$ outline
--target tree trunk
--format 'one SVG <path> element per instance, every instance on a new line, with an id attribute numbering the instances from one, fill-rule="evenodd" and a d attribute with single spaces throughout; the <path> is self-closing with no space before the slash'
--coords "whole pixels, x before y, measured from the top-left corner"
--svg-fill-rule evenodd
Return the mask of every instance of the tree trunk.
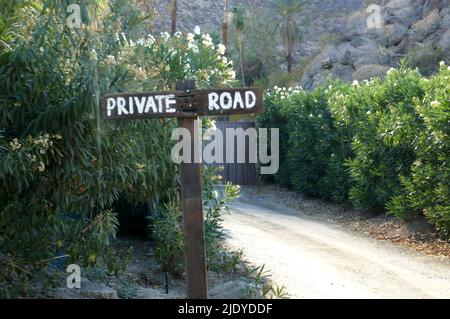
<path id="1" fill-rule="evenodd" d="M 243 35 L 241 34 L 238 35 L 239 41 L 239 47 L 240 61 L 240 65 L 241 73 L 242 83 L 244 87 L 246 86 L 245 82 L 244 67 L 244 63 L 243 46 Z"/>
<path id="2" fill-rule="evenodd" d="M 172 22 L 171 29 L 171 33 L 173 36 L 176 32 L 177 28 L 177 16 L 178 2 L 177 0 L 173 0 L 172 3 L 172 9 L 171 16 Z"/>
<path id="3" fill-rule="evenodd" d="M 287 69 L 289 74 L 292 73 L 293 64 L 292 53 L 293 52 L 289 52 L 287 58 Z"/>
<path id="4" fill-rule="evenodd" d="M 227 9 L 228 5 L 228 1 L 226 0 L 224 0 L 224 13 L 223 28 L 223 32 L 222 37 L 223 37 L 222 41 L 226 48 L 228 45 L 228 11 Z M 227 50 L 225 54 L 226 55 L 228 50 Z"/>

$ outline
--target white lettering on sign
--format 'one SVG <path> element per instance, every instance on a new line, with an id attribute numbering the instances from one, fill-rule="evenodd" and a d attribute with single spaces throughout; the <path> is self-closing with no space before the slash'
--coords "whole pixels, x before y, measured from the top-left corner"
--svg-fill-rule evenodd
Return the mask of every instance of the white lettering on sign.
<path id="1" fill-rule="evenodd" d="M 163 107 L 162 102 L 163 104 L 163 99 L 166 97 L 162 95 L 158 95 L 156 96 L 155 97 L 155 98 L 158 102 L 158 111 L 159 113 L 163 113 Z"/>
<path id="2" fill-rule="evenodd" d="M 139 101 L 139 98 L 137 97 L 134 98 L 136 104 L 138 113 L 141 114 L 144 112 L 145 108 L 145 99 L 146 101 L 145 97 L 142 97 Z"/>
<path id="3" fill-rule="evenodd" d="M 237 109 L 238 107 L 243 108 L 245 107 L 244 102 L 241 95 L 240 94 L 236 94 L 235 97 L 233 105 L 233 109 Z"/>
<path id="4" fill-rule="evenodd" d="M 147 101 L 146 106 L 145 113 L 149 113 L 150 112 L 150 108 L 151 108 L 153 113 L 157 113 L 157 109 L 155 101 L 153 98 L 148 98 Z"/>
<path id="5" fill-rule="evenodd" d="M 109 118 L 112 114 L 112 112 L 116 107 L 116 99 L 112 98 L 109 98 L 107 101 L 107 115 Z"/>
<path id="6" fill-rule="evenodd" d="M 126 102 L 125 98 L 121 97 L 120 96 L 117 100 L 118 110 L 118 115 L 122 115 L 123 114 L 128 115 L 128 112 L 125 107 L 126 107 Z"/>
<path id="7" fill-rule="evenodd" d="M 166 112 L 169 113 L 175 113 L 176 111 L 177 110 L 173 107 L 171 107 L 172 105 L 175 106 L 176 104 L 176 99 L 175 94 L 171 94 L 167 96 Z"/>
<path id="8" fill-rule="evenodd" d="M 220 95 L 220 105 L 222 109 L 228 110 L 232 108 L 233 104 L 233 100 L 231 94 L 227 92 L 225 92 Z"/>
<path id="9" fill-rule="evenodd" d="M 256 96 L 254 92 L 252 91 L 246 91 L 245 94 L 246 108 L 249 109 L 253 108 L 256 104 Z"/>
<path id="10" fill-rule="evenodd" d="M 208 109 L 211 110 L 220 110 L 220 106 L 216 103 L 219 101 L 219 95 L 217 93 L 213 92 L 208 95 L 209 105 Z"/>
<path id="11" fill-rule="evenodd" d="M 175 94 L 168 94 L 166 95 L 144 96 L 139 97 L 137 96 L 129 96 L 128 98 L 120 97 L 108 97 L 106 103 L 107 117 L 111 117 L 115 115 L 120 116 L 124 115 L 143 114 L 155 114 L 176 113 L 176 103 L 177 103 Z"/>
<path id="12" fill-rule="evenodd" d="M 257 101 L 256 99 L 256 95 L 254 91 L 250 91 L 240 92 L 238 91 L 233 93 L 227 92 L 223 92 L 219 93 L 215 92 L 208 93 L 208 110 L 213 111 L 213 110 L 248 109 L 255 107 Z"/>

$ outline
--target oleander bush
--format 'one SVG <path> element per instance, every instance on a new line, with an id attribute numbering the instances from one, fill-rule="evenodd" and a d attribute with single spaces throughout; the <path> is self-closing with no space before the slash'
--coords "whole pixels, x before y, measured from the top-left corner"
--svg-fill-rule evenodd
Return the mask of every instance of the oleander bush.
<path id="1" fill-rule="evenodd" d="M 334 92 L 329 100 L 338 126 L 347 125 L 352 133 L 351 147 L 353 155 L 347 158 L 347 164 L 353 185 L 348 193 L 352 202 L 356 207 L 374 210 L 383 210 L 387 202 L 394 196 L 401 192 L 400 176 L 407 176 L 410 172 L 411 166 L 416 157 L 414 150 L 416 134 L 420 129 L 420 120 L 413 103 L 414 98 L 422 99 L 424 92 L 420 85 L 421 75 L 415 70 L 411 70 L 404 65 L 395 71 L 391 70 L 384 81 L 376 80 L 353 85 L 344 93 Z"/>
<path id="2" fill-rule="evenodd" d="M 259 124 L 263 127 L 280 128 L 280 170 L 274 178 L 275 182 L 312 196 L 343 202 L 349 200 L 356 207 L 378 212 L 385 211 L 404 218 L 426 217 L 443 235 L 448 235 L 450 228 L 449 205 L 450 201 L 449 184 L 450 153 L 449 129 L 450 69 L 441 61 L 439 73 L 430 78 L 423 77 L 416 69 L 412 69 L 403 61 L 399 68 L 389 70 L 385 80 L 373 79 L 359 83 L 346 84 L 341 82 L 330 82 L 327 87 L 308 92 L 298 89 L 275 88 L 267 92 L 265 99 L 267 113 L 259 117 Z"/>
<path id="3" fill-rule="evenodd" d="M 282 185 L 311 196 L 342 201 L 346 200 L 348 184 L 348 175 L 344 166 L 344 160 L 348 152 L 348 147 L 340 130 L 336 128 L 327 100 L 329 90 L 319 88 L 311 92 L 304 91 L 300 88 L 288 89 L 276 87 L 272 90 L 267 92 L 265 99 L 266 112 L 259 119 L 259 126 L 264 127 L 280 128 L 280 171 L 275 175 L 274 180 Z"/>
<path id="4" fill-rule="evenodd" d="M 69 0 L 17 1 L 1 1 L 0 26 L 0 297 L 25 296 L 33 284 L 47 282 L 50 269 L 58 259 L 92 268 L 100 259 L 112 274 L 124 268 L 118 263 L 111 245 L 117 231 L 118 221 L 113 208 L 116 201 L 124 198 L 138 206 L 151 203 L 164 205 L 179 192 L 178 169 L 170 157 L 172 128 L 177 124 L 174 120 L 150 121 L 105 122 L 100 119 L 99 102 L 102 95 L 109 92 L 174 89 L 176 79 L 196 78 L 200 87 L 211 85 L 225 85 L 235 77 L 231 65 L 223 55 L 223 48 L 214 43 L 209 35 L 175 34 L 148 35 L 149 18 L 135 1 L 111 0 L 80 1 L 83 23 L 81 28 L 68 28 L 66 24 L 68 6 L 73 2 Z"/>
<path id="5" fill-rule="evenodd" d="M 269 180 L 278 183 L 285 187 L 290 187 L 291 185 L 290 170 L 287 164 L 287 156 L 289 148 L 289 144 L 287 141 L 289 138 L 290 131 L 288 123 L 292 101 L 286 98 L 281 96 L 278 86 L 272 91 L 267 91 L 265 98 L 265 112 L 258 117 L 258 122 L 261 127 L 269 128 L 273 127 L 279 129 L 279 134 L 280 142 L 279 146 L 280 166 L 278 172 L 274 175 L 267 175 L 263 177 Z M 299 90 L 295 90 L 296 93 Z"/>
<path id="6" fill-rule="evenodd" d="M 222 224 L 222 215 L 229 213 L 228 204 L 239 197 L 239 186 L 228 183 L 224 186 L 219 186 L 220 181 L 220 177 L 217 173 L 217 168 L 211 167 L 204 167 L 203 172 L 203 177 L 204 181 L 202 192 L 204 216 L 205 222 L 204 226 L 205 238 L 205 246 L 208 270 L 217 271 L 232 271 L 240 260 L 239 253 L 229 251 L 224 245 L 224 234 Z M 170 273 L 173 277 L 181 277 L 185 269 L 185 261 L 183 247 L 183 243 L 184 237 L 183 233 L 181 205 L 179 195 L 173 198 L 159 210 L 155 221 L 150 224 L 150 230 L 154 237 L 157 244 L 155 251 L 156 260 L 161 264 L 162 271 Z"/>
<path id="7" fill-rule="evenodd" d="M 426 93 L 422 99 L 417 98 L 413 101 L 419 117 L 423 123 L 419 131 L 414 132 L 416 136 L 415 147 L 416 159 L 413 163 L 409 176 L 402 176 L 401 179 L 404 189 L 402 194 L 393 198 L 388 205 L 388 209 L 399 216 L 414 217 L 424 214 L 445 236 L 450 236 L 450 68 L 441 62 L 439 73 L 430 78 L 421 80 L 421 86 Z"/>
<path id="8" fill-rule="evenodd" d="M 323 88 L 319 88 L 308 94 L 304 93 L 292 96 L 295 107 L 293 111 L 294 113 L 289 123 L 289 127 L 291 131 L 290 142 L 290 147 L 288 153 L 288 165 L 291 172 L 291 179 L 293 189 L 307 194 L 311 196 L 320 197 L 340 201 L 344 201 L 346 197 L 346 193 L 347 177 L 342 162 L 344 158 L 340 148 L 340 136 L 334 125 L 331 112 L 328 108 L 326 96 Z"/>

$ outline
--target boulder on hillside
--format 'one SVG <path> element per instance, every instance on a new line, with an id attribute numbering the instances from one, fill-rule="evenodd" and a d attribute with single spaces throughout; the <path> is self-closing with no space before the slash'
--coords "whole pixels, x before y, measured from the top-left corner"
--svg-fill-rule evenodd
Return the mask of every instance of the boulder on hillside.
<path id="1" fill-rule="evenodd" d="M 389 51 L 380 43 L 377 42 L 370 38 L 361 38 L 362 45 L 355 47 L 350 48 L 349 50 L 351 65 L 353 65 L 355 69 L 358 69 L 364 65 L 375 64 L 384 65 L 388 65 L 390 61 Z"/>
<path id="2" fill-rule="evenodd" d="M 400 23 L 395 23 L 391 24 L 387 24 L 383 27 L 381 31 L 382 33 L 382 37 L 384 40 L 384 45 L 388 47 L 394 46 L 398 46 L 402 41 L 408 34 L 408 29 L 404 24 Z"/>
<path id="3" fill-rule="evenodd" d="M 441 18 L 437 9 L 435 9 L 424 18 L 416 22 L 412 27 L 410 34 L 410 40 L 413 42 L 421 42 L 431 34 L 439 29 L 441 22 Z"/>
<path id="4" fill-rule="evenodd" d="M 438 46 L 442 51 L 446 51 L 449 52 L 450 50 L 450 29 L 448 29 L 443 35 L 440 41 L 439 40 Z"/>
<path id="5" fill-rule="evenodd" d="M 386 23 L 391 23 L 396 22 L 404 24 L 406 27 L 410 27 L 418 18 L 422 14 L 421 10 L 421 6 L 416 4 L 414 0 L 391 0 L 382 8 L 386 16 L 385 19 Z"/>
<path id="6" fill-rule="evenodd" d="M 447 10 L 443 10 L 440 12 L 441 20 L 441 24 L 440 26 L 442 30 L 446 30 L 450 29 L 450 6 Z M 444 12 L 445 11 L 447 12 Z"/>
<path id="7" fill-rule="evenodd" d="M 368 80 L 375 77 L 384 78 L 384 77 L 389 69 L 389 67 L 385 65 L 371 64 L 367 65 L 365 65 L 360 67 L 357 71 L 353 73 L 353 80 L 363 81 L 364 80 Z"/>

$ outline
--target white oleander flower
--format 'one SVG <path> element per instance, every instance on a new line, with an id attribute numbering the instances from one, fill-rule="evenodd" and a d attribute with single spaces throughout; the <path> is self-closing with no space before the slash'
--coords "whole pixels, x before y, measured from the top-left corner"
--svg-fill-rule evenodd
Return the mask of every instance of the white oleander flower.
<path id="1" fill-rule="evenodd" d="M 96 50 L 94 49 L 93 48 L 89 54 L 89 58 L 92 60 L 96 61 L 98 57 L 97 54 Z"/>
<path id="2" fill-rule="evenodd" d="M 29 161 L 33 163 L 36 162 L 37 157 L 35 156 L 37 155 L 32 154 L 34 155 L 30 154 L 27 154 L 26 156 Z"/>
<path id="3" fill-rule="evenodd" d="M 199 51 L 199 49 L 195 42 L 189 42 L 188 45 L 188 49 L 192 51 L 193 53 L 197 54 Z"/>
<path id="4" fill-rule="evenodd" d="M 115 57 L 112 55 L 108 55 L 106 58 L 106 64 L 109 65 L 115 65 L 116 63 Z"/>
<path id="5" fill-rule="evenodd" d="M 210 35 L 208 34 L 206 34 L 202 36 L 202 43 L 203 45 L 208 47 L 213 48 L 214 44 L 213 45 L 213 41 Z"/>
<path id="6" fill-rule="evenodd" d="M 219 44 L 218 47 L 218 51 L 220 55 L 224 55 L 226 52 L 226 46 L 222 44 Z"/>
<path id="7" fill-rule="evenodd" d="M 204 40 L 203 42 L 202 40 L 202 44 L 207 47 L 210 48 L 214 49 L 214 46 L 212 42 L 209 42 Z"/>
<path id="8" fill-rule="evenodd" d="M 432 101 L 431 104 L 432 107 L 436 107 L 440 106 L 440 102 L 436 101 Z"/>
<path id="9" fill-rule="evenodd" d="M 228 76 L 229 75 L 231 79 L 235 79 L 236 77 L 236 72 L 233 70 L 232 70 L 228 72 Z"/>
<path id="10" fill-rule="evenodd" d="M 149 34 L 147 38 L 147 44 L 151 45 L 150 46 L 154 44 L 156 41 L 155 37 L 153 35 Z"/>
<path id="11" fill-rule="evenodd" d="M 38 171 L 42 173 L 43 172 L 45 171 L 45 164 L 41 161 L 38 168 Z"/>
<path id="12" fill-rule="evenodd" d="M 201 34 L 201 28 L 198 26 L 197 25 L 194 29 L 194 34 L 199 35 Z"/>
<path id="13" fill-rule="evenodd" d="M 171 35 L 167 32 L 161 32 L 161 37 L 162 37 L 164 41 L 168 41 L 170 39 Z"/>
<path id="14" fill-rule="evenodd" d="M 22 146 L 18 140 L 19 139 L 15 138 L 11 141 L 13 142 L 10 142 L 10 147 L 11 145 L 12 150 L 19 150 Z"/>
<path id="15" fill-rule="evenodd" d="M 394 72 L 395 72 L 395 68 L 390 68 L 387 72 L 388 75 Z"/>
<path id="16" fill-rule="evenodd" d="M 212 41 L 212 39 L 210 35 L 209 34 L 206 34 L 202 35 L 202 38 L 203 40 Z"/>
<path id="17" fill-rule="evenodd" d="M 196 36 L 192 33 L 188 33 L 186 37 L 188 41 L 194 41 L 195 37 Z"/>
<path id="18" fill-rule="evenodd" d="M 356 80 L 354 80 L 352 84 L 354 86 L 358 86 L 359 84 L 360 83 Z"/>

